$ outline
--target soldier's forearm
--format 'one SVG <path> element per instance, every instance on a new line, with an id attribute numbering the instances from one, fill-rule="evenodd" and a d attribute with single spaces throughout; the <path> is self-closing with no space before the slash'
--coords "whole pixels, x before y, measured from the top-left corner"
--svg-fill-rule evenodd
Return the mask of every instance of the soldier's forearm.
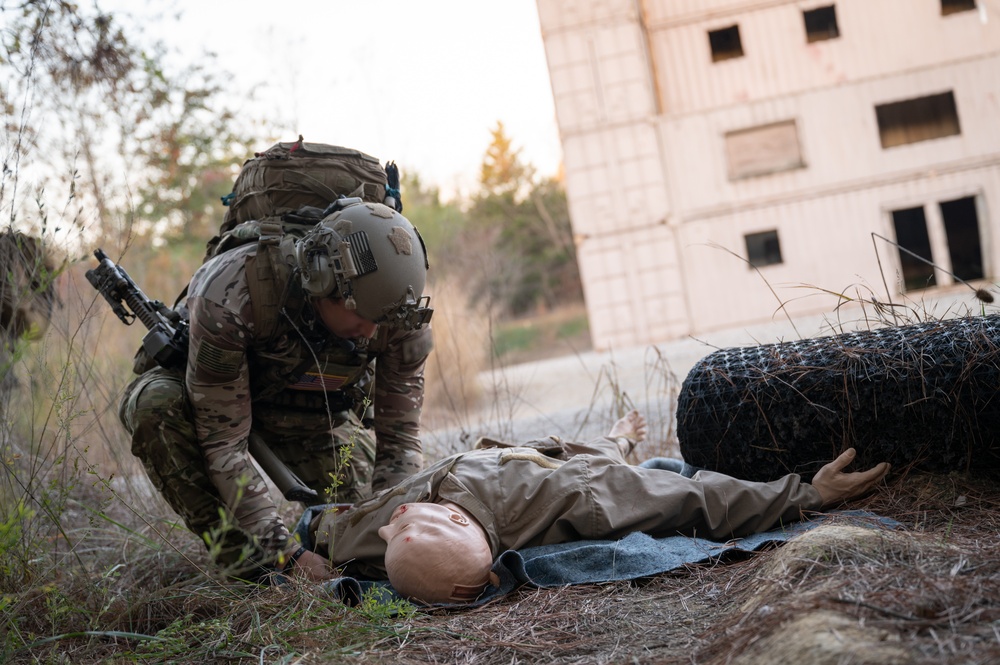
<path id="1" fill-rule="evenodd" d="M 380 491 L 396 485 L 422 470 L 424 459 L 418 443 L 416 447 L 402 448 L 394 448 L 387 451 L 380 445 L 377 453 L 372 483 L 372 491 Z"/>

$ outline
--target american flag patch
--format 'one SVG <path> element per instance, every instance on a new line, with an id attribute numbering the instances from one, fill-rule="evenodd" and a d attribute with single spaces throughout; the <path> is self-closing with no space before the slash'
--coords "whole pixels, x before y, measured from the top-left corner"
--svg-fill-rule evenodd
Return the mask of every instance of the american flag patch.
<path id="1" fill-rule="evenodd" d="M 358 231 L 347 236 L 345 240 L 349 243 L 350 253 L 359 277 L 378 270 L 377 262 L 371 249 L 367 233 L 363 231 Z"/>
<path id="2" fill-rule="evenodd" d="M 307 372 L 300 377 L 299 381 L 289 387 L 293 390 L 318 391 L 331 391 L 339 389 L 347 380 L 347 376 L 331 375 L 313 372 Z"/>

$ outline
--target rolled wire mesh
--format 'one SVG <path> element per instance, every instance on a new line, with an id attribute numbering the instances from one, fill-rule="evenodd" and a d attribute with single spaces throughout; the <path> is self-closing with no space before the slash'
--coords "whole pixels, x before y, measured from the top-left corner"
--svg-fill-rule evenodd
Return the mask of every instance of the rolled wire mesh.
<path id="1" fill-rule="evenodd" d="M 859 456 L 853 468 L 866 468 L 885 459 L 897 467 L 909 465 L 933 471 L 969 470 L 1000 474 L 1000 314 L 938 321 L 782 343 L 719 350 L 702 359 L 688 374 L 679 393 L 677 416 L 680 450 L 687 463 L 747 479 L 767 481 L 795 471 L 808 478 L 847 447 L 855 446 Z"/>

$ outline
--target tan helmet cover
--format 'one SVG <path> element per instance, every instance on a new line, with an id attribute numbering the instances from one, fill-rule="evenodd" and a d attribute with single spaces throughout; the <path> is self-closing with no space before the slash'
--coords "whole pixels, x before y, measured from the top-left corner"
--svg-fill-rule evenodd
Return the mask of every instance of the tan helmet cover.
<path id="1" fill-rule="evenodd" d="M 422 295 L 426 282 L 427 260 L 425 248 L 417 230 L 407 219 L 391 208 L 381 203 L 363 202 L 358 199 L 345 203 L 343 208 L 329 215 L 296 244 L 296 258 L 301 274 L 303 287 L 308 294 L 315 297 L 335 297 L 344 299 L 346 306 L 365 319 L 392 327 L 419 328 L 430 319 L 431 311 Z"/>
<path id="2" fill-rule="evenodd" d="M 407 510 L 398 520 L 395 513 L 389 524 L 379 529 L 379 533 L 387 542 L 385 564 L 390 583 L 397 592 L 408 598 L 428 603 L 463 603 L 475 600 L 495 577 L 491 572 L 492 554 L 482 527 L 463 510 L 453 504 L 416 503 L 403 505 L 396 511 Z"/>

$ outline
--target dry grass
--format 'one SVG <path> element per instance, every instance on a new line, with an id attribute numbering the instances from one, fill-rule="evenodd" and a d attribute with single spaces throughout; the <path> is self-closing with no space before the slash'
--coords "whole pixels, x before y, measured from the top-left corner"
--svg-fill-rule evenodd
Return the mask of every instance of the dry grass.
<path id="1" fill-rule="evenodd" d="M 957 474 L 947 476 L 915 475 L 896 479 L 889 488 L 851 507 L 862 507 L 903 523 L 898 532 L 830 524 L 817 529 L 781 547 L 743 559 L 636 582 L 545 590 L 523 589 L 498 603 L 468 611 L 421 614 L 404 625 L 421 630 L 378 642 L 369 653 L 348 662 L 376 662 L 390 657 L 404 663 L 615 662 L 664 663 L 995 663 L 1000 656 L 1000 564 L 994 552 L 1000 544 L 1000 487 L 991 482 Z"/>
<path id="2" fill-rule="evenodd" d="M 137 339 L 112 321 L 93 318 L 79 282 L 67 291 L 67 321 L 55 325 L 61 342 L 25 360 L 22 385 L 65 386 L 59 390 L 29 391 L 8 405 L 0 440 L 4 471 L 0 483 L 0 663 L 174 662 L 291 663 L 513 663 L 991 663 L 1000 662 L 1000 491 L 996 482 L 959 474 L 898 474 L 886 489 L 852 505 L 898 520 L 903 528 L 894 532 L 823 527 L 782 547 L 755 555 L 633 582 L 542 590 L 525 588 L 486 606 L 469 610 L 418 612 L 406 605 L 346 607 L 315 585 L 297 584 L 260 588 L 217 579 L 198 540 L 173 523 L 171 516 L 146 483 L 117 475 L 136 468 L 113 415 L 119 388 L 128 373 L 119 356 L 129 356 Z M 678 383 L 662 356 L 651 359 L 646 388 L 672 409 Z M 675 434 L 669 414 L 647 414 L 663 423 L 653 442 L 672 444 Z M 626 395 L 612 370 L 598 380 L 616 395 Z M 598 431 L 612 414 L 594 413 L 586 431 Z M 445 325 L 435 318 L 439 336 L 452 337 Z"/>
<path id="3" fill-rule="evenodd" d="M 482 391 L 477 375 L 488 365 L 489 349 L 485 341 L 489 339 L 489 319 L 486 311 L 460 305 L 467 300 L 456 277 L 437 278 L 431 288 L 432 306 L 435 310 L 432 323 L 435 347 L 425 367 L 425 392 L 422 425 L 425 429 L 436 429 L 469 422 L 471 415 L 482 399 Z"/>

